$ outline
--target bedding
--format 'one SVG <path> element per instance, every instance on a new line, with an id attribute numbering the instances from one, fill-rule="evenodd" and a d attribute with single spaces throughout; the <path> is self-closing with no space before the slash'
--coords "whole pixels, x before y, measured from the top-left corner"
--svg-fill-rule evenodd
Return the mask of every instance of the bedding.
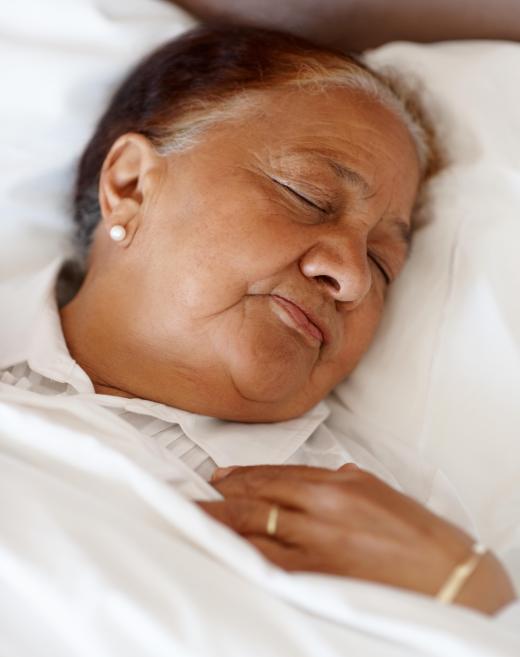
<path id="1" fill-rule="evenodd" d="M 520 646 L 520 636 L 503 624 L 461 607 L 445 606 L 431 598 L 356 580 L 315 574 L 287 573 L 269 564 L 250 545 L 216 522 L 158 478 L 165 463 L 151 450 L 145 464 L 139 449 L 139 468 L 133 458 L 142 438 L 116 416 L 91 408 L 83 400 L 21 392 L 0 383 L 0 493 L 3 499 L 16 499 L 16 504 L 3 506 L 0 557 L 0 622 L 2 655 L 36 655 L 40 657 L 165 655 L 204 656 L 282 655 L 304 657 L 353 655 L 398 657 L 419 656 L 517 657 Z M 208 485 L 199 491 L 201 498 L 212 492 Z M 169 473 L 180 480 L 183 472 Z"/>
<path id="2" fill-rule="evenodd" d="M 270 566 L 224 528 L 220 528 L 146 472 L 134 468 L 98 439 L 101 431 L 118 436 L 116 427 L 94 427 L 81 409 L 70 410 L 70 424 L 57 422 L 53 410 L 1 393 L 0 448 L 2 499 L 12 500 L 1 510 L 0 570 L 4 595 L 0 596 L 1 654 L 76 655 L 206 654 L 342 654 L 345 646 L 360 655 L 401 654 L 519 654 L 519 639 L 506 628 L 464 609 L 445 609 L 418 596 L 369 584 L 308 575 L 290 577 Z M 422 96 L 435 118 L 451 164 L 429 184 L 426 205 L 419 219 L 409 263 L 391 291 L 383 323 L 374 344 L 354 374 L 335 388 L 330 398 L 348 412 L 350 434 L 360 442 L 392 439 L 413 447 L 445 473 L 462 498 L 483 542 L 499 552 L 520 589 L 520 306 L 517 301 L 520 188 L 519 44 L 500 42 L 422 44 L 393 43 L 368 53 L 368 62 L 377 67 L 391 66 L 419 81 Z M 151 48 L 195 23 L 184 11 L 159 0 L 47 0 L 22 0 L 0 9 L 0 63 L 3 88 L 0 110 L 0 280 L 38 269 L 69 249 L 71 187 L 77 160 L 112 89 L 129 67 Z M 23 631 L 30 618 L 32 633 Z M 254 634 L 254 649 L 247 641 Z"/>

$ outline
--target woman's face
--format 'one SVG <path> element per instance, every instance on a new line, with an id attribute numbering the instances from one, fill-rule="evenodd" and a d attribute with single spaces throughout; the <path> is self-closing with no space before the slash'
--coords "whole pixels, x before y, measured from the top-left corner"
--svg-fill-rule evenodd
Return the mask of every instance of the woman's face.
<path id="1" fill-rule="evenodd" d="M 91 271 L 85 282 L 104 299 L 98 306 L 106 355 L 89 368 L 92 377 L 123 392 L 224 419 L 244 421 L 277 421 L 299 416 L 317 403 L 354 368 L 370 343 L 381 316 L 388 283 L 396 277 L 405 263 L 411 214 L 419 184 L 418 162 L 412 139 L 401 121 L 390 111 L 356 91 L 336 88 L 318 94 L 300 90 L 278 90 L 263 94 L 255 116 L 209 128 L 194 148 L 162 158 L 148 153 L 147 166 L 142 165 L 146 143 L 121 140 L 100 180 L 104 221 L 96 235 Z M 128 239 L 120 244 L 109 241 L 108 228 L 121 221 L 116 213 L 127 195 L 133 199 L 135 214 L 127 221 Z M 320 326 L 301 327 L 302 317 L 289 302 L 298 305 Z M 135 183 L 127 184 L 125 168 L 136 167 Z"/>

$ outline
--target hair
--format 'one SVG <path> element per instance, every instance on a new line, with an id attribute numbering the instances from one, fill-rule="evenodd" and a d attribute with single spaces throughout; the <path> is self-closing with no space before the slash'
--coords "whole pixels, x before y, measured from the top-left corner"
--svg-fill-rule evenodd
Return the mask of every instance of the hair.
<path id="1" fill-rule="evenodd" d="M 140 133 L 148 138 L 161 156 L 193 147 L 207 128 L 221 122 L 236 119 L 258 106 L 254 101 L 257 94 L 274 87 L 292 86 L 303 87 L 320 92 L 333 85 L 360 90 L 394 111 L 406 125 L 415 143 L 423 180 L 437 170 L 439 158 L 432 127 L 415 94 L 409 89 L 405 89 L 397 77 L 372 70 L 358 56 L 319 46 L 299 37 L 271 30 L 249 27 L 204 25 L 166 43 L 138 63 L 115 92 L 80 160 L 74 196 L 75 247 L 76 265 L 84 269 L 94 231 L 101 218 L 98 191 L 101 168 L 111 147 L 118 137 L 128 132 Z"/>

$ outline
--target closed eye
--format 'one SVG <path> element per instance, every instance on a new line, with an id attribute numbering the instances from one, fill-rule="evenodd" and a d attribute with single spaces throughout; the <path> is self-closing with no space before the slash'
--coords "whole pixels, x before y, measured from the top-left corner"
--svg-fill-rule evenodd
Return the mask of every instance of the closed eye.
<path id="1" fill-rule="evenodd" d="M 309 206 L 322 212 L 327 212 L 327 209 L 320 206 L 306 196 L 302 194 L 298 191 L 292 187 L 278 180 L 273 179 L 278 185 L 285 189 L 289 192 L 300 201 L 305 204 Z"/>
<path id="2" fill-rule="evenodd" d="M 391 278 L 386 270 L 379 260 L 373 254 L 369 253 L 368 256 L 375 264 L 383 276 L 387 285 L 391 283 Z"/>

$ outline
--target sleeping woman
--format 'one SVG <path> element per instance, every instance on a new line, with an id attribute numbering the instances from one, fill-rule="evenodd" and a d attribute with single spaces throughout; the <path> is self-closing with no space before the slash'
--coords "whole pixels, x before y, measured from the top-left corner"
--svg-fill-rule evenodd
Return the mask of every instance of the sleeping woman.
<path id="1" fill-rule="evenodd" d="M 466 532 L 374 474 L 375 468 L 358 467 L 334 435 L 342 429 L 328 424 L 323 401 L 335 385 L 351 373 L 370 344 L 382 314 L 388 289 L 405 265 L 415 210 L 424 183 L 439 165 L 433 134 L 419 108 L 396 84 L 366 67 L 360 60 L 282 33 L 252 28 L 201 27 L 165 45 L 141 62 L 121 85 L 99 123 L 80 161 L 75 194 L 76 251 L 65 267 L 47 269 L 17 303 L 25 305 L 32 328 L 30 339 L 12 323 L 7 366 L 0 373 L 1 381 L 45 394 L 83 395 L 112 410 L 177 457 L 220 492 L 223 500 L 198 504 L 258 548 L 265 557 L 286 570 L 321 572 L 368 580 L 411 590 L 493 614 L 516 598 L 509 576 L 495 555 Z M 217 469 L 231 463 L 248 467 Z"/>

